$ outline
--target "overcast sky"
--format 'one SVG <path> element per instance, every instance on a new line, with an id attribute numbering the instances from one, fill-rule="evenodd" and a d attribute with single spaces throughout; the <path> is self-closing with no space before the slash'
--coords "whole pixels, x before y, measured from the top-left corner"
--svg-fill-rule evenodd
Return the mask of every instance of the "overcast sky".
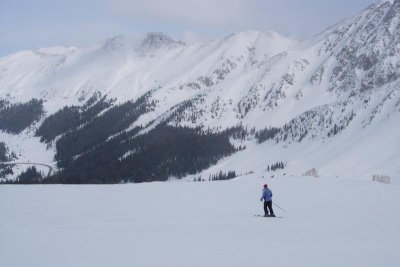
<path id="1" fill-rule="evenodd" d="M 249 30 L 272 30 L 291 37 L 300 38 L 305 38 L 313 35 L 338 22 L 347 17 L 353 16 L 377 0 L 370 0 L 169 0 L 15 0 L 0 0 L 0 56 L 20 50 L 60 45 L 67 46 L 82 46 L 92 44 L 117 34 L 133 35 L 156 31 L 165 33 L 177 39 L 190 42 L 225 36 L 233 32 Z"/>

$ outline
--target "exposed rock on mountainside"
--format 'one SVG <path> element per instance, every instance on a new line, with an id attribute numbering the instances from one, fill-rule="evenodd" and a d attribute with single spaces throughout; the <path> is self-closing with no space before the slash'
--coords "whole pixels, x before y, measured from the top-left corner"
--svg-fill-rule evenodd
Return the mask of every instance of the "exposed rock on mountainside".
<path id="1" fill-rule="evenodd" d="M 396 139 L 382 140 L 377 131 L 391 131 L 395 134 L 399 133 L 399 127 L 393 128 L 400 117 L 400 0 L 395 0 L 372 5 L 361 13 L 308 40 L 293 40 L 272 32 L 246 32 L 233 34 L 223 39 L 203 43 L 187 44 L 177 41 L 162 33 L 150 33 L 142 38 L 133 39 L 122 36 L 116 36 L 99 45 L 85 48 L 60 48 L 26 51 L 0 58 L 0 119 L 7 120 L 4 116 L 11 107 L 40 98 L 40 112 L 14 132 L 1 127 L 0 139 L 6 139 L 9 148 L 24 157 L 24 149 L 16 146 L 20 137 L 12 135 L 20 133 L 27 139 L 40 137 L 48 152 L 54 156 L 62 173 L 76 173 L 70 167 L 80 165 L 78 171 L 85 169 L 87 176 L 95 166 L 86 168 L 80 159 L 100 159 L 104 152 L 113 168 L 129 168 L 127 163 L 134 154 L 144 155 L 135 145 L 123 146 L 142 136 L 163 134 L 157 131 L 175 128 L 177 134 L 184 133 L 201 141 L 204 134 L 216 141 L 215 147 L 222 149 L 206 155 L 213 160 L 204 160 L 203 155 L 186 162 L 180 173 L 170 171 L 173 160 L 151 158 L 159 164 L 143 172 L 137 166 L 112 181 L 142 181 L 161 170 L 179 177 L 203 171 L 219 159 L 236 151 L 241 151 L 231 157 L 231 162 L 252 150 L 242 148 L 252 146 L 267 154 L 270 149 L 278 149 L 289 163 L 286 169 L 290 170 L 292 161 L 297 161 L 285 148 L 308 144 L 323 155 L 330 146 L 344 141 L 356 144 L 335 152 L 336 157 L 343 155 L 358 155 L 356 151 L 369 150 L 363 155 L 371 157 Z M 400 169 L 394 162 L 400 158 L 394 147 L 388 147 L 392 152 L 376 158 L 375 168 L 392 171 Z M 321 170 L 330 171 L 333 154 L 318 164 L 310 164 Z M 170 157 L 179 158 L 186 153 L 194 156 L 198 151 L 182 150 L 166 146 L 164 149 L 176 151 Z M 370 167 L 360 164 L 364 158 L 347 167 L 365 171 Z M 263 168 L 259 159 L 249 163 L 250 168 Z M 375 149 L 366 149 L 366 144 L 372 144 Z M 226 140 L 236 145 L 228 148 Z M 195 129 L 192 133 L 184 127 Z M 140 149 L 149 147 L 143 143 Z M 181 146 L 171 141 L 171 145 Z"/>

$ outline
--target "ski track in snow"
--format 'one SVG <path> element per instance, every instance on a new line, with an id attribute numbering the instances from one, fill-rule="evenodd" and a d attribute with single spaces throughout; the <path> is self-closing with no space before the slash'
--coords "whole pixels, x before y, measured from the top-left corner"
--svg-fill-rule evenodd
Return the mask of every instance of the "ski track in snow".
<path id="1" fill-rule="evenodd" d="M 0 186 L 0 266 L 11 267 L 90 266 L 155 266 L 192 266 L 272 266 L 276 267 L 307 266 L 373 267 L 380 266 L 397 266 L 400 247 L 400 203 L 400 191 L 398 185 L 387 185 L 363 180 L 359 177 L 336 178 L 282 177 L 264 179 L 252 175 L 229 181 L 217 182 L 180 182 L 113 185 L 68 186 L 62 185 Z M 262 213 L 262 204 L 259 200 L 263 183 L 268 183 L 274 194 L 274 202 L 285 209 L 286 214 L 274 206 L 275 213 L 283 219 L 258 218 L 253 215 Z"/>

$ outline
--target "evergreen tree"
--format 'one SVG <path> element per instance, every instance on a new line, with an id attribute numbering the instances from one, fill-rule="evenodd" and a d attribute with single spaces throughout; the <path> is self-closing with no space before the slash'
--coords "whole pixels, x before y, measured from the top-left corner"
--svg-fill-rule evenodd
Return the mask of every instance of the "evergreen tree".
<path id="1" fill-rule="evenodd" d="M 17 183 L 22 184 L 28 184 L 41 183 L 43 179 L 43 177 L 41 173 L 36 170 L 35 166 L 31 166 L 33 167 L 30 167 L 24 172 L 19 175 L 17 179 Z"/>
<path id="2" fill-rule="evenodd" d="M 9 133 L 18 134 L 28 127 L 34 122 L 39 120 L 44 113 L 43 106 L 43 100 L 33 99 L 28 102 L 24 103 L 10 104 L 6 105 L 3 103 L 0 109 L 0 129 Z"/>
<path id="3" fill-rule="evenodd" d="M 257 139 L 258 143 L 262 143 L 266 141 L 274 138 L 280 131 L 280 129 L 279 128 L 269 127 L 271 128 L 266 128 L 255 133 L 255 138 Z"/>
<path id="4" fill-rule="evenodd" d="M 237 151 L 230 142 L 231 133 L 227 131 L 220 133 L 214 133 L 197 128 L 179 127 L 173 127 L 163 123 L 146 133 L 137 135 L 141 128 L 135 128 L 128 132 L 123 132 L 111 139 L 99 143 L 77 157 L 71 154 L 70 161 L 62 161 L 63 170 L 44 181 L 51 183 L 63 182 L 72 183 L 109 183 L 132 182 L 164 181 L 171 177 L 180 178 L 187 175 L 197 173 L 215 164 L 220 159 Z M 64 150 L 57 147 L 57 159 L 65 159 Z M 228 173 L 229 178 L 236 175 Z M 226 173 L 220 176 L 225 177 Z M 90 137 L 96 139 L 96 136 Z"/>

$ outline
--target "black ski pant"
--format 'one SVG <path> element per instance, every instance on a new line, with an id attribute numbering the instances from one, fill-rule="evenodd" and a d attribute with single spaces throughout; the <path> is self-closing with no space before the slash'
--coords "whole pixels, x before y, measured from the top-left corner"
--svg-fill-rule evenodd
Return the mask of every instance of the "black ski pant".
<path id="1" fill-rule="evenodd" d="M 274 212 L 272 206 L 272 201 L 264 201 L 264 209 L 265 215 L 271 214 L 269 215 L 274 215 Z"/>

